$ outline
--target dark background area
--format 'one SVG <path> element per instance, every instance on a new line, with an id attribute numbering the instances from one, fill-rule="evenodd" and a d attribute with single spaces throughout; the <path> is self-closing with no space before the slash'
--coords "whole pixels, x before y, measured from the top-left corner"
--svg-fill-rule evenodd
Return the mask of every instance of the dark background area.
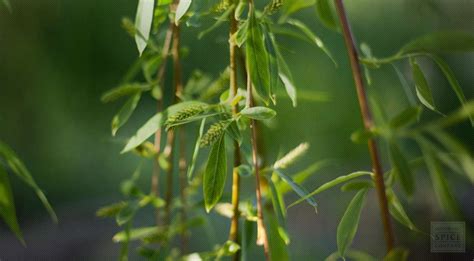
<path id="1" fill-rule="evenodd" d="M 124 130 L 113 140 L 110 134 L 110 120 L 121 104 L 105 105 L 100 102 L 100 95 L 117 84 L 137 55 L 135 43 L 121 28 L 120 21 L 123 16 L 134 17 L 136 1 L 124 0 L 107 1 L 29 0 L 12 0 L 13 13 L 0 6 L 0 139 L 11 145 L 24 161 L 56 210 L 60 224 L 54 225 L 32 191 L 15 178 L 12 179 L 18 218 L 28 246 L 24 249 L 4 224 L 0 224 L 0 260 L 46 259 L 67 260 L 72 257 L 87 260 L 111 259 L 117 256 L 119 247 L 110 240 L 119 229 L 113 220 L 95 218 L 95 211 L 102 206 L 120 199 L 119 184 L 133 172 L 139 159 L 135 156 L 119 154 L 122 141 L 154 113 L 155 105 L 151 98 L 144 99 Z M 339 163 L 314 175 L 304 186 L 310 190 L 339 175 L 358 170 L 369 170 L 370 164 L 366 146 L 352 143 L 349 136 L 362 125 L 346 53 L 341 36 L 321 26 L 312 7 L 296 14 L 320 36 L 335 55 L 339 65 L 337 69 L 320 50 L 309 44 L 286 37 L 279 37 L 295 79 L 297 88 L 325 93 L 329 99 L 323 102 L 300 100 L 298 108 L 292 108 L 288 98 L 281 96 L 277 107 L 278 119 L 263 132 L 268 160 L 275 159 L 279 151 L 287 151 L 305 140 L 311 144 L 310 153 L 302 161 L 300 169 L 312 162 L 323 159 L 332 159 Z M 377 1 L 347 1 L 346 6 L 356 38 L 370 45 L 375 56 L 382 57 L 394 53 L 406 42 L 421 34 L 442 30 L 461 30 L 474 33 L 474 3 L 470 0 L 421 0 Z M 294 260 L 320 260 L 336 250 L 336 227 L 352 194 L 339 192 L 335 189 L 318 196 L 319 214 L 303 204 L 288 210 L 289 231 L 292 240 L 290 251 Z M 195 68 L 216 76 L 228 63 L 226 39 L 227 27 L 223 26 L 201 40 L 196 40 L 198 30 L 194 28 L 183 29 L 183 44 L 189 47 L 190 52 L 183 62 L 185 80 Z M 430 222 L 447 220 L 437 205 L 427 172 L 419 171 L 417 175 L 417 193 L 410 202 L 404 202 L 408 213 L 422 231 L 429 231 Z M 375 194 L 370 193 L 353 246 L 377 256 L 384 255 L 383 238 Z M 369 88 L 382 98 L 385 109 L 393 116 L 409 104 L 400 83 L 391 66 L 372 71 L 373 83 Z M 440 110 L 446 113 L 460 106 L 447 82 L 431 63 L 422 63 Z M 469 99 L 474 97 L 472 71 L 474 64 L 472 52 L 445 56 Z M 415 234 L 396 223 L 397 242 L 411 248 L 413 260 L 423 257 L 433 259 L 445 257 L 429 253 L 429 237 Z M 450 183 L 470 220 L 474 222 L 474 191 L 472 185 L 458 175 L 449 175 Z M 465 122 L 451 130 L 473 151 L 472 128 Z M 226 239 L 224 233 L 215 233 L 214 243 L 196 239 L 191 244 L 197 251 Z M 213 213 L 213 231 L 227 231 L 228 222 Z M 472 260 L 472 246 L 467 254 L 446 256 L 451 258 Z M 398 64 L 409 79 L 409 65 L 402 62 Z M 141 223 L 153 222 L 151 215 L 142 217 Z M 413 156 L 419 152 L 408 144 Z M 391 167 L 385 156 L 384 169 Z M 252 179 L 243 182 L 253 187 Z M 144 173 L 152 173 L 148 165 Z M 203 231 L 196 231 L 197 239 Z"/>

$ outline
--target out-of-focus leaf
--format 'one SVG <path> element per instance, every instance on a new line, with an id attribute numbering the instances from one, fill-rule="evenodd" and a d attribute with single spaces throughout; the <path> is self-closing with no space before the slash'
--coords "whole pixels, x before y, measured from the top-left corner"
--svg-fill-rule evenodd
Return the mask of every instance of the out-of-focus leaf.
<path id="1" fill-rule="evenodd" d="M 369 254 L 361 251 L 352 250 L 350 249 L 348 250 L 346 250 L 346 252 L 345 256 L 350 258 L 351 261 L 376 261 L 378 260 Z M 341 256 L 340 256 L 339 252 L 335 252 L 333 253 L 324 260 L 326 261 L 338 261 Z"/>
<path id="2" fill-rule="evenodd" d="M 246 42 L 248 35 L 248 24 L 249 24 L 248 20 L 246 20 L 239 26 L 238 30 L 235 35 L 235 40 L 238 47 L 240 47 Z"/>
<path id="3" fill-rule="evenodd" d="M 384 257 L 383 261 L 404 261 L 408 260 L 409 252 L 407 249 L 401 248 L 394 248 Z"/>
<path id="4" fill-rule="evenodd" d="M 308 178 L 316 172 L 322 168 L 328 165 L 329 162 L 327 160 L 323 160 L 314 163 L 305 169 L 299 172 L 298 172 L 292 176 L 293 179 L 295 183 L 301 184 Z M 288 184 L 284 183 L 279 183 L 278 185 L 278 189 L 282 195 L 286 194 L 289 190 L 290 192 L 291 188 Z"/>
<path id="5" fill-rule="evenodd" d="M 116 221 L 119 226 L 121 226 L 125 224 L 131 220 L 139 208 L 139 205 L 137 201 L 130 201 L 132 202 L 128 202 L 126 206 L 121 209 L 118 213 L 116 217 Z"/>
<path id="6" fill-rule="evenodd" d="M 165 230 L 161 227 L 153 226 L 149 227 L 141 227 L 132 229 L 131 228 L 129 232 L 129 236 L 128 240 L 132 241 L 142 239 L 164 231 Z M 117 243 L 123 242 L 128 239 L 127 238 L 127 233 L 126 231 L 123 231 L 119 232 L 113 236 L 112 240 Z"/>
<path id="7" fill-rule="evenodd" d="M 54 222 L 57 223 L 57 217 L 52 207 L 48 201 L 46 197 L 35 181 L 30 173 L 26 167 L 13 150 L 6 144 L 0 141 L 0 158 L 4 158 L 4 159 L 12 171 L 34 190 L 37 196 L 40 200 Z"/>
<path id="8" fill-rule="evenodd" d="M 300 10 L 311 6 L 315 4 L 316 0 L 288 0 L 283 2 L 282 15 L 279 20 L 280 23 L 285 21 L 290 15 Z"/>
<path id="9" fill-rule="evenodd" d="M 372 188 L 375 187 L 372 181 L 353 181 L 347 183 L 342 186 L 341 187 L 341 191 L 347 192 L 348 191 L 355 191 L 359 190 Z"/>
<path id="10" fill-rule="evenodd" d="M 287 207 L 289 208 L 296 205 L 300 203 L 308 197 L 311 197 L 322 192 L 335 186 L 342 183 L 355 178 L 368 175 L 371 176 L 373 175 L 372 172 L 362 171 L 359 171 L 348 174 L 349 175 L 340 176 L 322 185 L 312 192 L 307 195 L 307 196 L 300 199 L 294 202 Z"/>
<path id="11" fill-rule="evenodd" d="M 287 22 L 291 25 L 295 26 L 297 28 L 317 46 L 330 58 L 333 63 L 337 66 L 337 63 L 332 54 L 320 38 L 313 33 L 304 23 L 298 20 L 294 19 L 289 19 Z"/>
<path id="12" fill-rule="evenodd" d="M 335 18 L 331 9 L 330 0 L 317 0 L 316 3 L 316 13 L 323 25 L 330 29 L 335 31 L 339 31 L 339 25 L 336 18 Z"/>
<path id="13" fill-rule="evenodd" d="M 389 211 L 393 218 L 403 225 L 410 229 L 411 230 L 417 232 L 421 232 L 413 223 L 408 216 L 403 207 L 403 206 L 396 195 L 395 194 L 392 189 L 388 188 L 387 191 L 387 197 L 389 205 Z"/>
<path id="14" fill-rule="evenodd" d="M 179 0 L 178 3 L 176 10 L 175 17 L 175 24 L 178 25 L 181 18 L 185 15 L 189 8 L 192 2 L 192 0 Z"/>
<path id="15" fill-rule="evenodd" d="M 429 55 L 429 56 L 438 66 L 441 70 L 445 76 L 456 95 L 458 99 L 463 106 L 467 106 L 468 103 L 461 87 L 454 74 L 454 73 L 446 62 L 438 56 L 434 55 Z M 474 128 L 474 115 L 470 115 L 469 117 L 471 122 L 471 124 Z"/>
<path id="16" fill-rule="evenodd" d="M 25 242 L 17 220 L 15 206 L 10 184 L 7 173 L 0 164 L 0 215 L 4 221 L 22 244 L 25 245 Z"/>
<path id="17" fill-rule="evenodd" d="M 217 18 L 213 25 L 208 28 L 205 30 L 199 33 L 198 38 L 199 39 L 200 39 L 209 33 L 216 29 L 225 22 L 227 21 L 229 16 L 234 9 L 233 6 L 231 6 Z"/>
<path id="18" fill-rule="evenodd" d="M 146 48 L 150 33 L 151 29 L 154 12 L 154 4 L 155 6 L 154 0 L 139 0 L 135 20 L 135 26 L 138 31 L 135 35 L 135 39 L 140 56 Z"/>
<path id="19" fill-rule="evenodd" d="M 129 99 L 120 110 L 114 117 L 112 121 L 111 127 L 112 129 L 112 134 L 114 137 L 119 128 L 125 124 L 128 120 L 135 109 L 139 101 L 141 96 L 141 92 L 137 93 L 131 97 Z"/>
<path id="20" fill-rule="evenodd" d="M 270 254 L 271 260 L 280 260 L 284 261 L 289 260 L 289 255 L 285 241 L 281 236 L 279 223 L 277 219 L 273 213 L 269 211 L 265 211 L 265 217 L 268 224 L 268 238 L 270 250 Z"/>
<path id="21" fill-rule="evenodd" d="M 199 153 L 200 147 L 199 145 L 204 132 L 204 130 L 206 119 L 204 118 L 201 122 L 200 126 L 199 131 L 198 137 L 197 137 L 193 153 L 191 162 L 188 168 L 187 175 L 188 181 L 189 183 L 192 179 L 192 178 L 196 163 Z"/>
<path id="22" fill-rule="evenodd" d="M 422 109 L 419 105 L 415 107 L 410 107 L 404 110 L 397 115 L 393 118 L 391 119 L 389 124 L 391 128 L 395 129 L 403 127 L 408 125 L 418 120 L 419 117 L 422 111 Z"/>
<path id="23" fill-rule="evenodd" d="M 269 108 L 261 106 L 258 106 L 254 107 L 248 107 L 243 109 L 240 113 L 242 115 L 248 118 L 256 120 L 265 120 L 270 119 L 276 116 L 276 112 L 273 110 Z"/>
<path id="24" fill-rule="evenodd" d="M 273 182 L 271 178 L 267 178 L 270 188 L 272 204 L 272 205 L 277 218 L 278 224 L 278 230 L 281 238 L 284 240 L 285 244 L 289 244 L 290 242 L 286 228 L 286 209 L 284 201 L 283 196 L 278 190 Z"/>
<path id="25" fill-rule="evenodd" d="M 474 51 L 474 35 L 465 32 L 455 31 L 453 32 L 438 32 L 424 35 L 410 42 L 401 48 L 398 54 L 400 55 L 412 53 L 418 53 L 422 52 L 434 53 L 456 51 L 466 51 L 464 52 Z"/>
<path id="26" fill-rule="evenodd" d="M 222 195 L 224 189 L 227 172 L 227 155 L 225 149 L 225 139 L 223 135 L 219 139 L 213 146 L 210 153 L 209 158 L 203 180 L 203 189 L 205 205 L 206 211 L 209 212 L 219 201 Z"/>
<path id="27" fill-rule="evenodd" d="M 436 108 L 431 90 L 423 73 L 420 67 L 417 62 L 413 59 L 409 59 L 412 67 L 413 78 L 415 82 L 416 92 L 417 96 L 421 103 L 431 110 L 436 111 L 437 111 Z"/>
<path id="28" fill-rule="evenodd" d="M 278 169 L 274 169 L 274 172 L 286 183 L 290 186 L 297 195 L 301 197 L 300 201 L 302 201 L 306 200 L 310 205 L 316 209 L 317 208 L 317 204 L 315 200 L 312 196 L 312 195 L 307 193 L 309 192 L 303 187 L 297 183 L 289 176 L 282 172 L 282 170 Z"/>
<path id="29" fill-rule="evenodd" d="M 147 91 L 151 89 L 151 86 L 148 84 L 132 83 L 128 83 L 119 86 L 108 91 L 103 94 L 101 98 L 101 101 L 105 103 L 111 102 L 123 97 L 136 94 L 138 92 L 142 92 Z"/>
<path id="30" fill-rule="evenodd" d="M 257 21 L 255 10 L 252 8 L 249 13 L 248 24 L 248 31 L 246 43 L 246 54 L 247 68 L 251 80 L 257 92 L 264 102 L 268 104 L 272 94 L 272 89 L 270 75 L 270 67 L 269 60 L 264 40 L 264 35 L 259 21 Z"/>
<path id="31" fill-rule="evenodd" d="M 279 77 L 283 84 L 287 93 L 291 100 L 294 108 L 295 107 L 297 106 L 297 94 L 296 89 L 291 80 L 285 74 L 281 73 L 279 73 Z"/>
<path id="32" fill-rule="evenodd" d="M 12 9 L 11 4 L 9 0 L 2 0 L 3 3 L 6 7 L 10 13 L 12 13 Z"/>
<path id="33" fill-rule="evenodd" d="M 127 204 L 126 202 L 119 202 L 106 206 L 105 206 L 96 211 L 96 215 L 99 217 L 112 217 L 117 215 Z"/>
<path id="34" fill-rule="evenodd" d="M 415 180 L 414 176 L 406 159 L 400 149 L 396 141 L 392 140 L 389 144 L 390 157 L 393 169 L 395 170 L 397 174 L 403 189 L 409 196 L 413 195 L 415 188 Z"/>
<path id="35" fill-rule="evenodd" d="M 352 243 L 354 237 L 357 231 L 358 226 L 360 218 L 361 211 L 365 201 L 367 191 L 366 189 L 358 192 L 349 204 L 338 226 L 337 231 L 337 239 L 338 251 L 341 257 L 345 257 L 345 253 Z"/>

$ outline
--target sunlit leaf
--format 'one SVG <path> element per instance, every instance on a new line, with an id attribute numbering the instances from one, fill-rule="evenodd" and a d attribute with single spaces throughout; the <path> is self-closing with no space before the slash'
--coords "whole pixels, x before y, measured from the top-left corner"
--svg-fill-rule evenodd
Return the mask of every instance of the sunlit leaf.
<path id="1" fill-rule="evenodd" d="M 403 189 L 409 195 L 413 195 L 415 188 L 415 178 L 405 157 L 401 151 L 396 141 L 390 141 L 389 146 L 390 156 L 392 167 L 396 172 Z"/>
<path id="2" fill-rule="evenodd" d="M 346 251 L 351 245 L 358 228 L 360 217 L 361 212 L 365 201 L 367 190 L 366 189 L 358 192 L 349 204 L 338 226 L 337 231 L 337 241 L 338 249 L 340 256 L 344 257 Z"/>
<path id="3" fill-rule="evenodd" d="M 185 15 L 189 8 L 192 2 L 192 0 L 179 0 L 178 3 L 176 10 L 175 17 L 175 24 L 178 25 L 181 18 Z"/>
<path id="4" fill-rule="evenodd" d="M 423 72 L 418 64 L 414 59 L 410 59 L 410 61 L 412 68 L 413 78 L 415 82 L 416 92 L 417 96 L 422 104 L 424 105 L 431 110 L 436 111 L 436 109 L 432 93 L 427 81 L 423 73 Z"/>
<path id="5" fill-rule="evenodd" d="M 225 139 L 223 135 L 219 138 L 219 141 L 214 144 L 211 150 L 204 175 L 203 182 L 203 189 L 205 205 L 206 211 L 209 212 L 219 201 L 222 195 L 224 189 L 227 172 L 227 155 L 225 149 Z"/>
<path id="6" fill-rule="evenodd" d="M 46 197 L 35 181 L 30 173 L 26 167 L 13 150 L 6 144 L 0 141 L 0 158 L 4 159 L 12 171 L 21 179 L 32 188 L 55 223 L 57 221 L 57 217 L 52 207 L 48 201 Z"/>
<path id="7" fill-rule="evenodd" d="M 151 29 L 154 12 L 154 0 L 139 0 L 135 20 L 135 26 L 138 31 L 135 35 L 135 39 L 140 56 L 146 48 L 150 33 Z"/>
<path id="8" fill-rule="evenodd" d="M 331 188 L 349 180 L 363 176 L 373 176 L 372 172 L 362 171 L 359 171 L 348 174 L 349 175 L 340 176 L 322 185 L 312 192 L 310 193 L 306 196 L 294 202 L 287 207 L 289 208 L 298 204 L 305 200 L 309 197 L 313 196 Z"/>
<path id="9" fill-rule="evenodd" d="M 139 101 L 141 96 L 141 92 L 137 93 L 131 97 L 129 99 L 120 110 L 114 117 L 111 124 L 112 128 L 112 134 L 114 137 L 119 128 L 125 124 L 128 120 L 135 109 Z"/>
<path id="10" fill-rule="evenodd" d="M 269 108 L 261 106 L 258 106 L 254 107 L 248 107 L 243 109 L 240 113 L 242 115 L 248 118 L 256 120 L 265 120 L 270 119 L 276 116 L 276 112 L 273 110 Z"/>
<path id="11" fill-rule="evenodd" d="M 0 164 L 0 215 L 4 221 L 22 244 L 25 245 L 25 242 L 17 220 L 15 206 L 8 175 Z"/>

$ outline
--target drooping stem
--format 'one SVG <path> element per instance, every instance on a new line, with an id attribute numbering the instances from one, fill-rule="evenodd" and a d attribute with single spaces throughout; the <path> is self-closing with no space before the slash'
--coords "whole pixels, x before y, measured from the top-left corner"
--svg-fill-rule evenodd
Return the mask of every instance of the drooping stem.
<path id="1" fill-rule="evenodd" d="M 372 118 L 370 109 L 368 104 L 366 91 L 364 85 L 361 71 L 359 63 L 359 58 L 358 54 L 348 20 L 346 14 L 342 0 L 335 0 L 336 7 L 342 28 L 342 31 L 349 57 L 358 97 L 361 112 L 365 129 L 369 131 L 374 128 L 374 123 Z M 391 223 L 388 207 L 382 168 L 379 154 L 377 148 L 376 140 L 372 138 L 368 142 L 368 146 L 372 162 L 372 166 L 375 177 L 375 182 L 384 230 L 384 234 L 386 243 L 387 251 L 388 252 L 394 247 L 394 236 Z"/>
<path id="2" fill-rule="evenodd" d="M 158 157 L 160 152 L 161 146 L 161 127 L 155 132 L 154 147 L 157 155 L 153 162 L 153 171 L 151 181 L 151 192 L 153 196 L 160 197 L 159 188 L 159 182 L 160 168 L 158 162 Z M 171 24 L 166 33 L 161 55 L 163 61 L 158 70 L 157 79 L 158 86 L 162 91 L 163 89 L 162 87 L 164 82 L 164 74 L 166 69 L 167 59 L 168 56 L 172 38 L 172 28 Z M 160 225 L 160 215 L 159 208 L 156 208 L 155 215 L 156 225 Z M 157 112 L 161 112 L 163 104 L 162 105 L 162 100 L 157 100 Z"/>
<path id="3" fill-rule="evenodd" d="M 239 145 L 237 141 L 234 141 L 234 162 L 232 190 L 232 197 L 233 215 L 231 221 L 229 236 L 229 240 L 230 240 L 240 245 L 239 232 L 239 218 L 240 214 L 239 210 L 240 192 L 240 176 L 236 168 L 241 164 L 241 158 Z M 238 87 L 237 78 L 237 47 L 235 42 L 232 37 L 237 31 L 237 22 L 235 19 L 235 9 L 230 14 L 229 46 L 229 50 L 230 84 L 230 97 L 236 97 Z M 236 261 L 240 259 L 240 251 L 237 251 L 232 259 Z M 232 107 L 232 112 L 234 115 L 238 113 L 238 104 Z"/>
<path id="4" fill-rule="evenodd" d="M 256 182 L 256 190 L 257 212 L 257 245 L 264 245 L 264 252 L 266 260 L 270 260 L 269 251 L 269 244 L 268 237 L 264 221 L 261 190 L 260 183 L 261 183 L 258 159 L 258 137 L 255 122 L 255 120 L 251 120 L 250 123 L 251 135 L 252 153 L 252 157 L 253 165 L 255 170 Z M 252 90 L 252 84 L 249 71 L 248 66 L 247 67 L 247 106 L 252 108 L 254 105 L 254 100 Z"/>

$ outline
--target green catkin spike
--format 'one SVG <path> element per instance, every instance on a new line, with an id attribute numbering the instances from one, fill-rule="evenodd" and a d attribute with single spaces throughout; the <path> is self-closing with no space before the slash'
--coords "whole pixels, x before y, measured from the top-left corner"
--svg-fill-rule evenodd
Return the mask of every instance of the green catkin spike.
<path id="1" fill-rule="evenodd" d="M 283 1 L 281 0 L 272 0 L 265 8 L 265 12 L 272 14 L 278 11 L 283 4 Z"/>
<path id="2" fill-rule="evenodd" d="M 229 121 L 225 120 L 227 121 L 221 121 L 213 124 L 203 136 L 200 142 L 200 147 L 204 147 L 209 146 L 215 143 L 223 135 L 225 130 L 229 124 Z"/>
<path id="3" fill-rule="evenodd" d="M 194 105 L 187 107 L 173 115 L 168 118 L 165 124 L 167 127 L 167 129 L 171 128 L 174 124 L 178 123 L 181 121 L 185 120 L 202 113 L 205 109 L 205 106 L 201 105 Z"/>

